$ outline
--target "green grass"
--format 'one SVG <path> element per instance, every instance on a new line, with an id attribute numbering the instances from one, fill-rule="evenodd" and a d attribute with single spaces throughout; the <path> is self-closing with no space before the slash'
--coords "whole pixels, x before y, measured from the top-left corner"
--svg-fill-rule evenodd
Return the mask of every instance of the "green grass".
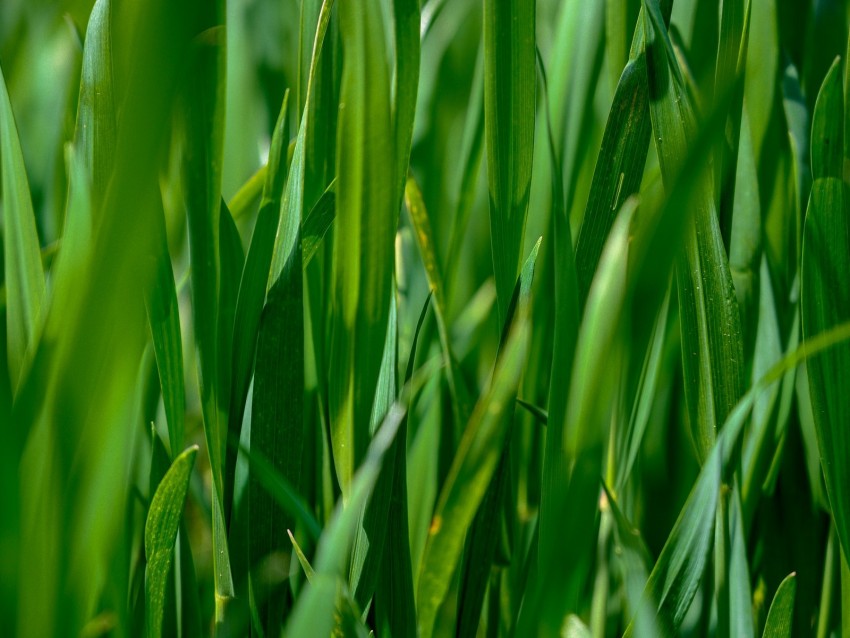
<path id="1" fill-rule="evenodd" d="M 0 362 L 0 625 L 9 636 L 175 636 L 538 637 L 850 638 L 850 0 L 185 0 L 4 0 L 0 5 Z"/>

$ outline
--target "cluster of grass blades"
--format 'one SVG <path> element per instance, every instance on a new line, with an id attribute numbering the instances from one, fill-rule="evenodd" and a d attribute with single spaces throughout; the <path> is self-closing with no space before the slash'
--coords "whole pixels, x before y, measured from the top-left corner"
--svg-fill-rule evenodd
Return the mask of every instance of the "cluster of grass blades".
<path id="1" fill-rule="evenodd" d="M 528 637 L 850 638 L 850 0 L 59 0 L 2 0 L 0 21 L 0 633 L 11 636 Z"/>

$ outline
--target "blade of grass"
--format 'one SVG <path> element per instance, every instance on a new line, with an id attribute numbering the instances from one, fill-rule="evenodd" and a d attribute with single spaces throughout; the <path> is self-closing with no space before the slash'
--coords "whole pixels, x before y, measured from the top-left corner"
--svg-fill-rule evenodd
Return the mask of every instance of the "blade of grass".
<path id="1" fill-rule="evenodd" d="M 287 179 L 289 165 L 284 154 L 289 132 L 287 113 L 289 91 L 284 96 L 272 138 L 261 203 L 241 277 L 233 326 L 232 359 L 232 379 L 228 427 L 229 437 L 239 438 L 250 382 L 262 309 L 265 298 L 274 247 L 274 238 L 280 215 L 280 204 Z M 236 460 L 236 451 L 230 446 L 227 451 L 225 473 L 226 480 L 230 482 L 235 472 Z"/>
<path id="2" fill-rule="evenodd" d="M 195 35 L 184 94 L 185 157 L 184 173 L 192 278 L 192 303 L 198 361 L 197 372 L 201 398 L 204 428 L 213 480 L 212 503 L 213 554 L 217 624 L 224 621 L 227 603 L 234 595 L 227 539 L 224 481 L 227 432 L 225 417 L 221 412 L 228 402 L 220 385 L 220 367 L 229 363 L 219 359 L 220 291 L 222 280 L 220 257 L 221 197 L 220 193 L 223 140 L 224 135 L 225 59 L 224 0 L 201 3 L 193 25 Z"/>
<path id="3" fill-rule="evenodd" d="M 0 171 L 2 179 L 4 234 L 4 261 L 7 302 L 6 322 L 7 328 L 8 367 L 13 393 L 18 385 L 26 359 L 28 350 L 34 347 L 45 294 L 45 277 L 41 260 L 39 240 L 24 160 L 4 76 L 0 69 Z"/>
<path id="4" fill-rule="evenodd" d="M 386 24 L 380 8 L 372 3 L 364 5 L 346 0 L 339 5 L 342 42 L 345 51 L 342 75 L 341 102 L 337 147 L 337 213 L 335 230 L 332 337 L 329 400 L 334 467 L 344 495 L 348 495 L 353 474 L 367 447 L 374 392 L 378 380 L 389 313 L 393 266 L 394 240 L 398 214 L 395 203 L 396 177 L 385 178 L 387 158 L 393 157 L 394 138 L 391 133 L 390 86 L 386 49 Z"/>
<path id="5" fill-rule="evenodd" d="M 495 274 L 500 325 L 504 324 L 520 262 L 530 189 L 533 152 L 535 112 L 535 3 L 521 0 L 484 0 L 484 103 L 486 148 L 490 202 L 492 255 Z"/>
<path id="6" fill-rule="evenodd" d="M 509 422 L 505 417 L 507 411 L 512 409 L 527 349 L 527 319 L 520 315 L 515 319 L 512 333 L 499 357 L 490 387 L 473 412 L 453 462 L 446 482 L 441 491 L 424 550 L 418 583 L 417 608 L 418 636 L 432 636 L 438 609 L 449 590 L 451 579 L 459 561 L 466 532 L 483 498 L 498 463 Z"/>
<path id="7" fill-rule="evenodd" d="M 476 634 L 481 616 L 485 593 L 501 535 L 493 531 L 509 523 L 501 519 L 505 509 L 505 502 L 508 493 L 511 468 L 510 447 L 502 449 L 501 457 L 468 532 L 466 546 L 461 564 L 458 606 L 457 636 L 468 637 Z M 509 337 L 515 317 L 525 317 L 531 314 L 531 292 L 541 241 L 541 237 L 536 243 L 524 264 L 515 287 L 499 346 L 500 352 Z M 506 440 L 510 440 L 513 424 L 516 396 L 506 408 L 504 418 L 507 423 Z"/>
<path id="8" fill-rule="evenodd" d="M 691 430 L 700 459 L 705 458 L 712 446 L 717 429 L 742 393 L 744 364 L 740 317 L 728 262 L 719 227 L 713 196 L 708 183 L 697 184 L 694 221 L 686 236 L 684 254 L 677 271 L 686 398 Z M 696 137 L 695 118 L 661 13 L 657 0 L 644 0 L 644 23 L 650 94 L 650 111 L 663 180 L 669 192 Z"/>
<path id="9" fill-rule="evenodd" d="M 183 449 L 185 422 L 185 397 L 183 355 L 180 319 L 176 290 L 171 261 L 169 253 L 161 198 L 156 198 L 158 206 L 155 214 L 156 254 L 156 275 L 146 300 L 148 320 L 156 361 L 168 429 L 169 449 L 175 451 Z"/>
<path id="10" fill-rule="evenodd" d="M 147 558 L 145 585 L 147 636 L 152 637 L 161 636 L 165 605 L 166 586 L 172 563 L 173 552 L 187 492 L 190 476 L 198 449 L 196 445 L 178 455 L 160 483 L 152 499 L 145 527 L 145 554 Z"/>
<path id="11" fill-rule="evenodd" d="M 295 489 L 299 489 L 305 428 L 304 417 L 304 315 L 301 229 L 304 213 L 305 155 L 308 109 L 304 109 L 281 205 L 264 306 L 258 329 L 250 439 L 251 450 L 262 451 L 277 470 Z M 273 586 L 263 581 L 260 571 L 255 570 L 268 555 L 286 547 L 285 531 L 295 523 L 258 482 L 249 482 L 248 524 L 252 594 L 255 600 L 263 601 L 259 613 L 263 631 L 270 635 L 279 634 L 288 604 L 287 587 Z M 332 1 L 326 0 L 322 5 L 317 24 L 307 91 L 307 101 L 330 17 Z"/>
<path id="12" fill-rule="evenodd" d="M 812 165 L 814 181 L 805 222 L 802 269 L 802 323 L 804 339 L 808 339 L 850 318 L 850 297 L 845 284 L 850 273 L 850 216 L 846 184 L 841 180 L 843 172 L 843 101 L 840 65 L 836 62 L 829 71 L 817 100 L 812 126 Z M 844 556 L 850 555 L 850 464 L 850 436 L 845 425 L 850 417 L 850 403 L 840 381 L 850 373 L 850 346 L 843 344 L 807 362 L 808 378 L 822 467 L 833 516 Z"/>
<path id="13" fill-rule="evenodd" d="M 763 633 L 761 638 L 789 638 L 792 634 L 795 594 L 796 596 L 796 573 L 791 573 L 781 582 L 775 594 L 769 610 Z"/>
<path id="14" fill-rule="evenodd" d="M 394 473 L 387 520 L 388 527 L 396 532 L 389 534 L 381 568 L 381 576 L 378 581 L 375 602 L 375 608 L 379 625 L 394 636 L 415 636 L 416 617 L 409 529 L 407 466 L 407 414 L 401 422 L 390 454 L 394 455 Z M 413 379 L 416 350 L 421 330 L 432 298 L 430 293 L 421 310 L 414 333 L 404 379 L 405 386 Z M 412 407 L 413 395 L 408 404 L 408 415 Z"/>

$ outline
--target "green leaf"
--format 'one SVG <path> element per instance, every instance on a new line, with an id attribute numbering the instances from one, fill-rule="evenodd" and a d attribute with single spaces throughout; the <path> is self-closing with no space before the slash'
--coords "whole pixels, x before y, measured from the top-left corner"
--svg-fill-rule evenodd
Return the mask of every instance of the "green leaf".
<path id="1" fill-rule="evenodd" d="M 393 466 L 392 491 L 389 497 L 389 509 L 387 517 L 387 526 L 392 532 L 388 535 L 375 597 L 375 609 L 379 625 L 395 636 L 415 636 L 416 616 L 411 558 L 408 505 L 407 416 L 401 422 L 390 454 L 394 455 Z M 405 385 L 409 384 L 413 377 L 418 341 L 432 297 L 430 293 L 424 303 L 416 325 L 404 378 Z M 411 394 L 408 413 L 414 399 Z"/>
<path id="2" fill-rule="evenodd" d="M 850 241 L 847 184 L 832 176 L 831 169 L 841 165 L 827 161 L 826 157 L 842 158 L 828 149 L 835 139 L 841 139 L 840 126 L 833 110 L 833 128 L 821 137 L 815 137 L 822 110 L 836 108 L 841 112 L 840 84 L 835 65 L 827 78 L 818 100 L 813 129 L 813 167 L 818 166 L 805 221 L 802 272 L 802 316 L 803 336 L 807 340 L 850 318 L 850 298 L 845 284 L 850 273 Z M 807 365 L 809 384 L 823 472 L 841 547 L 846 556 L 850 550 L 850 465 L 847 461 L 850 450 L 850 436 L 845 425 L 850 417 L 850 403 L 841 381 L 850 371 L 850 345 L 842 344 L 809 361 Z"/>
<path id="3" fill-rule="evenodd" d="M 740 316 L 726 252 L 721 235 L 712 189 L 706 179 L 697 184 L 692 205 L 696 207 L 692 223 L 685 237 L 684 254 L 677 269 L 677 281 L 680 311 L 685 392 L 691 430 L 700 459 L 705 459 L 712 447 L 717 429 L 743 392 L 744 361 Z M 694 114 L 657 0 L 644 0 L 644 22 L 649 84 L 650 112 L 662 175 L 667 191 L 671 190 L 682 169 L 697 132 Z"/>
<path id="4" fill-rule="evenodd" d="M 781 582 L 775 594 L 769 610 L 763 633 L 761 638 L 788 638 L 792 637 L 794 608 L 797 581 L 795 573 L 791 573 Z"/>
<path id="5" fill-rule="evenodd" d="M 453 414 L 459 422 L 464 422 L 469 418 L 470 407 L 463 383 L 459 381 L 458 364 L 452 349 L 447 320 L 446 290 L 437 257 L 434 236 L 429 218 L 420 189 L 414 177 L 410 175 L 407 179 L 404 191 L 404 198 L 413 225 L 415 238 L 421 255 L 429 288 L 434 300 L 434 310 L 448 385 L 451 394 Z"/>
<path id="6" fill-rule="evenodd" d="M 675 636 L 698 588 L 711 551 L 715 518 L 722 477 L 729 465 L 733 450 L 744 424 L 748 405 L 740 403 L 737 409 L 732 413 L 714 447 L 704 462 L 698 478 L 661 552 L 644 591 L 644 597 L 656 604 L 656 620 L 663 636 Z M 632 635 L 634 621 L 624 635 Z"/>
<path id="7" fill-rule="evenodd" d="M 155 215 L 156 254 L 153 258 L 156 262 L 156 276 L 146 299 L 147 314 L 156 361 L 168 429 L 169 447 L 173 452 L 183 448 L 185 424 L 185 398 L 183 354 L 180 318 L 175 284 L 167 240 L 164 215 L 161 198 L 157 198 L 158 207 Z"/>
<path id="8" fill-rule="evenodd" d="M 504 323 L 520 262 L 530 190 L 533 152 L 535 112 L 535 3 L 522 0 L 484 0 L 484 100 L 486 152 L 490 195 L 490 229 L 500 322 Z"/>
<path id="9" fill-rule="evenodd" d="M 302 254 L 303 266 L 305 270 L 321 245 L 326 234 L 331 227 L 335 218 L 335 182 L 324 192 L 303 221 L 302 230 Z"/>
<path id="10" fill-rule="evenodd" d="M 432 635 L 438 609 L 448 592 L 452 576 L 459 561 L 465 535 L 483 498 L 500 458 L 510 421 L 507 417 L 511 413 L 527 350 L 528 330 L 527 318 L 520 314 L 515 320 L 510 336 L 499 357 L 490 386 L 476 407 L 466 428 L 445 483 L 441 491 L 426 543 L 418 582 L 417 611 L 418 635 L 427 637 Z"/>
<path id="11" fill-rule="evenodd" d="M 112 26 L 112 0 L 97 0 L 94 5 L 87 26 L 80 82 L 80 90 L 75 131 L 75 143 L 87 166 L 91 181 L 93 205 L 96 211 L 102 205 L 114 164 L 116 136 L 116 117 L 113 75 Z"/>
<path id="12" fill-rule="evenodd" d="M 288 177 L 282 199 L 264 306 L 258 329 L 250 438 L 250 449 L 264 453 L 272 465 L 295 489 L 299 489 L 305 432 L 304 413 L 305 364 L 304 353 L 304 312 L 301 228 L 304 211 L 305 147 L 309 109 L 305 109 L 299 129 Z M 262 601 L 259 613 L 263 631 L 272 636 L 280 632 L 287 603 L 286 587 L 266 582 L 261 575 L 260 562 L 274 552 L 283 550 L 287 544 L 284 532 L 295 523 L 285 510 L 278 507 L 268 492 L 256 480 L 249 483 L 248 525 L 252 591 L 255 600 Z M 330 18 L 331 0 L 326 0 L 322 5 L 317 26 L 307 90 L 309 100 L 314 72 Z"/>
<path id="13" fill-rule="evenodd" d="M 506 446 L 469 531 L 461 568 L 461 578 L 459 595 L 458 636 L 475 636 L 478 627 L 486 589 L 500 536 L 493 531 L 503 524 L 501 517 L 505 508 L 504 504 L 509 487 L 510 467 L 510 449 Z M 530 316 L 531 292 L 539 249 L 543 238 L 539 238 L 525 262 L 515 287 L 499 346 L 500 350 L 504 347 L 515 317 Z M 508 406 L 504 417 L 508 422 L 506 440 L 510 440 L 515 406 Z"/>
<path id="14" fill-rule="evenodd" d="M 205 435 L 213 479 L 212 502 L 213 555 L 217 622 L 221 622 L 227 602 L 234 594 L 227 539 L 225 480 L 227 425 L 222 409 L 227 405 L 226 389 L 221 388 L 220 366 L 229 363 L 220 359 L 219 331 L 221 309 L 220 288 L 222 284 L 220 235 L 221 221 L 221 171 L 224 128 L 225 76 L 225 55 L 224 0 L 199 4 L 193 23 L 194 40 L 188 65 L 187 82 L 183 87 L 185 140 L 183 165 L 192 275 L 192 304 L 198 362 L 197 370 Z"/>
<path id="15" fill-rule="evenodd" d="M 13 113 L 3 74 L 0 69 L 0 173 L 2 185 L 4 233 L 5 276 L 7 303 L 6 323 L 7 327 L 8 366 L 13 392 L 19 383 L 29 351 L 36 341 L 45 293 L 45 278 L 41 258 L 39 240 L 24 160 Z"/>
<path id="16" fill-rule="evenodd" d="M 144 542 L 147 561 L 145 585 L 147 636 L 161 636 L 165 603 L 166 585 L 172 563 L 173 551 L 191 474 L 198 448 L 194 445 L 178 456 L 164 476 L 152 499 L 145 527 L 145 535 Z"/>
<path id="17" fill-rule="evenodd" d="M 635 59 L 628 62 L 619 81 L 606 125 L 601 147 L 594 172 L 587 206 L 576 244 L 576 265 L 582 304 L 585 300 L 605 242 L 621 204 L 638 191 L 643 174 L 651 131 L 651 121 L 649 117 L 646 56 L 641 55 Z"/>
<path id="18" fill-rule="evenodd" d="M 850 319 L 850 295 L 845 284 L 850 274 L 850 202 L 847 184 L 841 181 L 843 166 L 843 100 L 840 67 L 836 62 L 829 71 L 819 95 L 813 119 L 812 136 L 812 166 L 814 179 L 804 227 L 802 271 L 802 319 L 803 335 L 806 340 Z M 850 402 L 840 380 L 850 373 L 850 345 L 842 344 L 807 362 L 810 392 L 822 467 L 829 499 L 841 547 L 845 556 L 850 555 L 850 446 L 850 437 L 846 425 L 850 416 Z"/>
<path id="19" fill-rule="evenodd" d="M 371 442 L 363 462 L 352 480 L 349 496 L 345 504 L 341 498 L 320 539 L 314 562 L 315 574 L 299 598 L 286 626 L 285 636 L 323 635 L 329 634 L 334 626 L 334 615 L 332 611 L 337 604 L 341 592 L 347 591 L 341 579 L 358 524 L 358 519 L 377 481 L 385 458 L 395 439 L 407 411 L 399 404 L 395 402 Z"/>
<path id="20" fill-rule="evenodd" d="M 309 561 L 290 530 L 286 530 L 300 564 L 304 572 L 308 582 L 312 582 L 315 576 L 315 573 Z"/>
<path id="21" fill-rule="evenodd" d="M 281 201 L 288 174 L 288 165 L 285 154 L 289 128 L 287 114 L 289 91 L 284 96 L 272 138 L 262 199 L 240 281 L 233 327 L 231 395 L 228 422 L 229 437 L 238 439 L 250 384 L 261 314 L 265 300 L 274 246 L 275 231 L 279 223 Z M 236 463 L 236 451 L 230 446 L 227 455 L 225 476 L 231 481 Z"/>
<path id="22" fill-rule="evenodd" d="M 395 177 L 392 170 L 387 178 L 387 161 L 392 158 L 395 144 L 391 122 L 391 89 L 386 47 L 388 29 L 379 4 L 343 0 L 338 8 L 344 55 L 337 143 L 337 209 L 334 252 L 331 357 L 329 387 L 329 404 L 334 466 L 343 494 L 348 496 L 354 469 L 366 452 L 375 390 L 379 376 L 390 308 L 394 252 L 394 240 L 398 219 Z"/>

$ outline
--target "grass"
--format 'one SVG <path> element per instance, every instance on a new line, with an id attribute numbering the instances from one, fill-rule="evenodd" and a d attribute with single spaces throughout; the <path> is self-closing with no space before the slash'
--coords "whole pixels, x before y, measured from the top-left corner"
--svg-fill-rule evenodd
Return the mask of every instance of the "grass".
<path id="1" fill-rule="evenodd" d="M 0 626 L 11 636 L 488 636 L 850 638 L 850 64 L 849 0 L 597 0 L 320 0 L 4 1 L 0 7 L 0 198 L 3 260 L 0 307 Z"/>

